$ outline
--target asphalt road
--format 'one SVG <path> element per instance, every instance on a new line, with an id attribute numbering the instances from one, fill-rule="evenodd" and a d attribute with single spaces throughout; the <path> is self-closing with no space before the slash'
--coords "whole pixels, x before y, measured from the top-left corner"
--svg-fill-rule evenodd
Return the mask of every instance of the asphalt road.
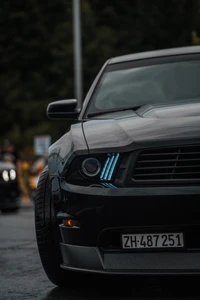
<path id="1" fill-rule="evenodd" d="M 51 284 L 44 272 L 42 268 L 36 245 L 34 226 L 34 216 L 33 207 L 26 206 L 17 213 L 13 214 L 0 214 L 0 300 L 26 300 L 30 299 L 37 300 L 78 300 L 89 299 L 106 300 L 113 299 L 118 300 L 141 299 L 200 299 L 200 279 L 196 278 L 175 277 L 171 278 L 164 277 L 128 278 L 120 277 L 114 278 L 109 276 L 105 278 L 103 277 L 96 278 L 92 277 L 90 281 L 86 282 L 77 282 L 77 287 L 69 289 L 60 289 Z"/>

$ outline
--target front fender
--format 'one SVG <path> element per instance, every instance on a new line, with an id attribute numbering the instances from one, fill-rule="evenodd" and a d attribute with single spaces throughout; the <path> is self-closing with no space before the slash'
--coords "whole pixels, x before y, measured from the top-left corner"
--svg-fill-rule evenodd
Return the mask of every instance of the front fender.
<path id="1" fill-rule="evenodd" d="M 48 154 L 48 159 L 49 175 L 52 177 L 59 177 L 63 170 L 67 168 L 70 164 L 74 157 L 78 155 L 86 155 L 89 153 L 88 149 L 83 133 L 82 127 L 82 123 L 78 123 L 73 125 L 72 125 L 69 131 L 53 144 L 50 146 Z"/>

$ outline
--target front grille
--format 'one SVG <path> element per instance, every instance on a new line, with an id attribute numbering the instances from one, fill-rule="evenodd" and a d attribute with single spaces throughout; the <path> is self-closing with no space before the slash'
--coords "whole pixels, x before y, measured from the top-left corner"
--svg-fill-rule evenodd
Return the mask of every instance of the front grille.
<path id="1" fill-rule="evenodd" d="M 165 148 L 155 149 L 150 149 L 140 152 L 137 159 L 133 173 L 133 179 L 136 181 L 186 181 L 200 181 L 200 145 L 196 145 L 194 146 L 186 146 Z"/>

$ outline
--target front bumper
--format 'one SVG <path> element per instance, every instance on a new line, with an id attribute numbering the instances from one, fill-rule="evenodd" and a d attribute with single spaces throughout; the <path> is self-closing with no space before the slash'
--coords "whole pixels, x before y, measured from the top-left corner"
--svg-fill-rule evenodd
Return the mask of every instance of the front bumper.
<path id="1" fill-rule="evenodd" d="M 79 187 L 62 183 L 62 195 L 65 205 L 66 214 L 73 216 L 80 222 L 80 227 L 67 227 L 60 224 L 60 230 L 62 238 L 61 249 L 63 260 L 62 267 L 68 269 L 91 272 L 118 274 L 189 274 L 200 273 L 200 203 L 199 199 L 200 191 L 200 186 L 179 187 L 120 188 L 99 188 Z M 120 237 L 122 233 L 136 233 L 159 232 L 184 232 L 186 243 L 185 249 L 180 251 L 132 252 L 122 250 Z"/>
<path id="2" fill-rule="evenodd" d="M 127 275 L 142 275 L 149 274 L 153 275 L 182 274 L 186 275 L 189 274 L 200 274 L 200 252 L 192 253 L 130 253 L 104 252 L 96 247 L 89 247 L 61 244 L 61 249 L 63 260 L 63 264 L 60 266 L 64 269 L 96 273 Z"/>

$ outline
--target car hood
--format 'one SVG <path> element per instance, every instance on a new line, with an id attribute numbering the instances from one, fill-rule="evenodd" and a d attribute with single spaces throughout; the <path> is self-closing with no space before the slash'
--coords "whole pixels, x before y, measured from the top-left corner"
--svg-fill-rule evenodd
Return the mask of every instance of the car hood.
<path id="1" fill-rule="evenodd" d="M 93 153 L 109 151 L 129 151 L 143 147 L 172 145 L 185 144 L 191 144 L 200 142 L 200 103 L 194 103 L 190 104 L 173 105 L 157 106 L 146 106 L 140 109 L 136 112 L 130 110 L 107 114 L 91 119 L 83 123 L 83 128 L 85 136 L 90 153 Z"/>

